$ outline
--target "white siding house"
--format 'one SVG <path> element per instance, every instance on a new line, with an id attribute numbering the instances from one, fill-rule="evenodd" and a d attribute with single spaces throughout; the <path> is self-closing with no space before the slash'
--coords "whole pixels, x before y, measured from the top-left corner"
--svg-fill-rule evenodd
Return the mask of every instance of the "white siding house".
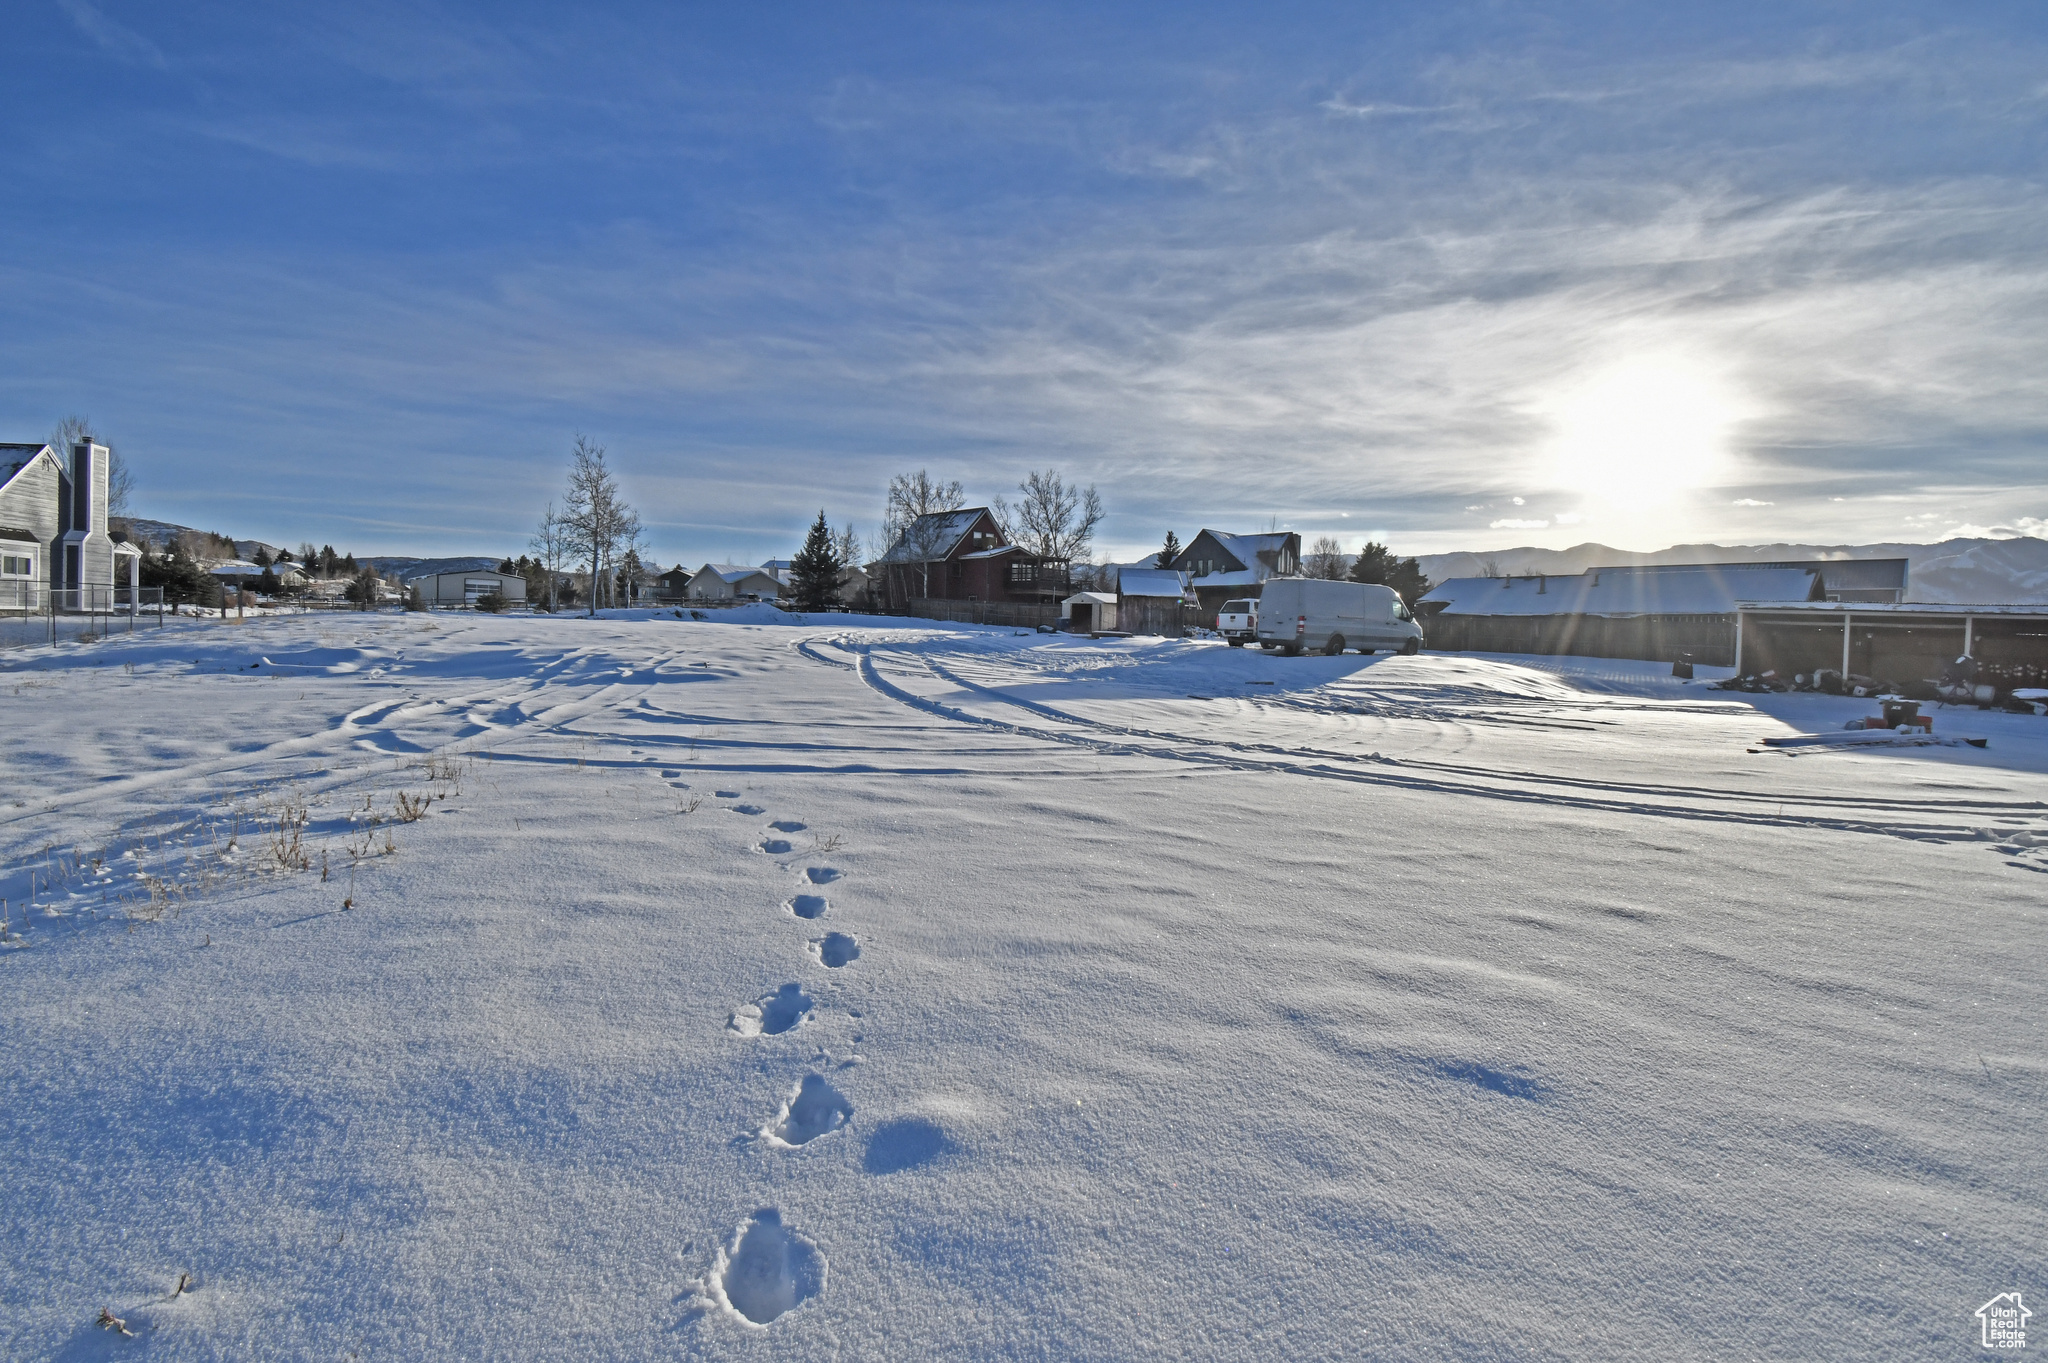
<path id="1" fill-rule="evenodd" d="M 130 546 L 116 546 L 107 531 L 108 448 L 86 440 L 74 446 L 67 457 L 41 443 L 0 444 L 0 584 L 0 608 L 41 609 L 47 604 L 44 591 L 56 590 L 58 609 L 107 609 L 114 603 L 116 587 L 134 588 L 140 555 Z M 123 581 L 117 581 L 117 559 L 121 561 Z"/>

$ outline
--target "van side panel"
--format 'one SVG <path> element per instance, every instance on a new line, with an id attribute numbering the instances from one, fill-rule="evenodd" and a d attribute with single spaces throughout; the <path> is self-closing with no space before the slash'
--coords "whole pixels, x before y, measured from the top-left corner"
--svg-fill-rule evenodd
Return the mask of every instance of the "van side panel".
<path id="1" fill-rule="evenodd" d="M 1398 594 L 1385 585 L 1298 578 L 1272 578 L 1265 585 L 1257 621 L 1256 637 L 1263 642 L 1299 643 L 1306 652 L 1325 649 L 1333 635 L 1341 635 L 1347 648 L 1373 649 L 1395 647 L 1422 636 L 1417 624 L 1397 617 Z"/>

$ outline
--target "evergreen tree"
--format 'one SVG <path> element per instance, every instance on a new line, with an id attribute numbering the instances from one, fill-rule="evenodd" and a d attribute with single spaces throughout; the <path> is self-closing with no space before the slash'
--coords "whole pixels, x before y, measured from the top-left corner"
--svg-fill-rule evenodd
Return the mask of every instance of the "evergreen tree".
<path id="1" fill-rule="evenodd" d="M 1415 558 L 1398 559 L 1385 545 L 1369 541 L 1361 551 L 1350 572 L 1350 581 L 1391 586 L 1411 609 L 1419 598 L 1427 593 L 1432 585 L 1424 574 Z"/>
<path id="2" fill-rule="evenodd" d="M 803 548 L 791 562 L 791 588 L 800 610 L 824 610 L 837 601 L 840 579 L 846 566 L 839 553 L 822 508 L 810 530 Z"/>
<path id="3" fill-rule="evenodd" d="M 1171 567 L 1172 563 L 1184 551 L 1174 532 L 1169 530 L 1166 535 L 1163 548 L 1157 554 L 1157 565 L 1161 570 Z"/>
<path id="4" fill-rule="evenodd" d="M 516 564 L 511 558 L 507 557 L 498 565 L 498 572 L 506 574 L 513 574 L 521 572 L 521 566 Z"/>
<path id="5" fill-rule="evenodd" d="M 381 602 L 382 588 L 381 580 L 374 569 L 363 568 L 354 577 L 345 591 L 345 599 L 355 604 L 361 609 L 366 610 L 374 608 Z"/>

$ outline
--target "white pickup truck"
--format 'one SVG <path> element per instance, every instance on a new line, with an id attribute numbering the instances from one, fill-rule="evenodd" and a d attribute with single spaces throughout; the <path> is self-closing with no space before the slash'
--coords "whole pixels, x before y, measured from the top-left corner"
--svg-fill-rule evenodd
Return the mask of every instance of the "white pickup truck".
<path id="1" fill-rule="evenodd" d="M 1219 611 L 1217 629 L 1231 647 L 1242 647 L 1256 639 L 1258 599 L 1225 600 Z"/>

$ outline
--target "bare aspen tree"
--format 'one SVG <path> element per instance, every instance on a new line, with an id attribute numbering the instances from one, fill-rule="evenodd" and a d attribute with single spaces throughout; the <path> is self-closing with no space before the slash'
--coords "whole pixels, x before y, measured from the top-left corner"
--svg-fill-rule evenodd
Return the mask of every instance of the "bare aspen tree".
<path id="1" fill-rule="evenodd" d="M 1305 577 L 1338 580 L 1344 578 L 1347 568 L 1340 542 L 1332 536 L 1323 536 L 1315 540 L 1304 560 L 1303 568 Z"/>
<path id="2" fill-rule="evenodd" d="M 1021 498 L 1014 511 L 1018 541 L 1043 559 L 1085 560 L 1095 529 L 1105 513 L 1095 486 L 1068 485 L 1056 470 L 1031 473 L 1019 486 Z"/>
<path id="3" fill-rule="evenodd" d="M 891 544 L 890 556 L 894 561 L 915 566 L 920 573 L 921 593 L 929 597 L 930 560 L 943 549 L 943 521 L 924 519 L 962 508 L 966 497 L 960 481 L 941 482 L 930 477 L 926 470 L 893 476 L 888 491 L 884 534 Z"/>
<path id="4" fill-rule="evenodd" d="M 134 483 L 133 475 L 119 451 L 111 441 L 94 437 L 89 419 L 74 414 L 65 417 L 57 424 L 47 442 L 68 467 L 73 448 L 76 444 L 92 439 L 108 450 L 108 485 L 106 510 L 110 519 L 124 519 L 129 515 Z"/>
<path id="5" fill-rule="evenodd" d="M 547 609 L 551 614 L 558 609 L 558 580 L 570 552 L 570 529 L 565 519 L 556 512 L 554 503 L 550 501 L 529 544 L 540 560 L 547 575 Z"/>
<path id="6" fill-rule="evenodd" d="M 605 449 L 579 435 L 574 445 L 562 520 L 566 527 L 569 551 L 590 566 L 590 614 L 594 615 L 601 601 L 608 606 L 613 601 L 611 570 L 620 553 L 638 542 L 642 530 L 638 515 L 623 501 L 616 479 L 605 462 Z"/>

